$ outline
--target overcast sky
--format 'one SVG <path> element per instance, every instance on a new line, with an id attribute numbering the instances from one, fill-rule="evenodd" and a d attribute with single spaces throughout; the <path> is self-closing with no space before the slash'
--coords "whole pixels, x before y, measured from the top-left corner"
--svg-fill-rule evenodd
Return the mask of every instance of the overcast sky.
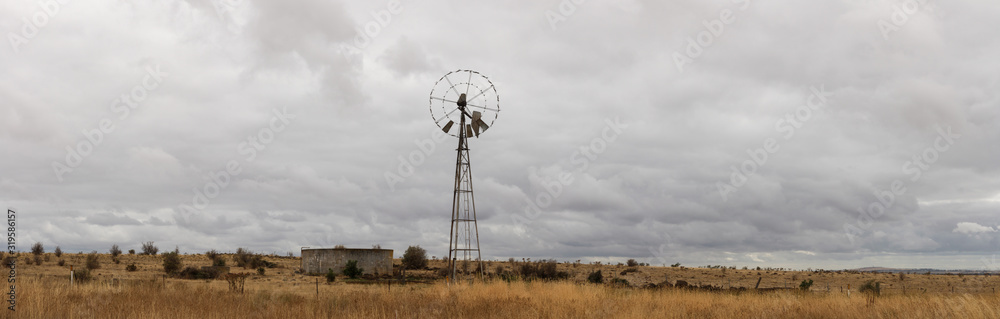
<path id="1" fill-rule="evenodd" d="M 520 257 L 616 262 L 631 258 L 656 264 L 763 266 L 830 269 L 872 266 L 1000 269 L 1000 71 L 1000 3 L 993 1 L 897 1 L 893 0 L 755 1 L 328 1 L 198 0 L 176 1 L 41 1 L 4 1 L 0 6 L 0 71 L 0 204 L 16 209 L 18 250 L 37 242 L 66 251 L 106 251 L 113 243 L 130 250 L 147 241 L 191 253 L 247 247 L 255 251 L 298 254 L 300 247 L 370 247 L 376 243 L 401 255 L 408 245 L 420 245 L 439 258 L 446 255 L 457 139 L 439 134 L 428 110 L 428 95 L 436 80 L 451 70 L 472 69 L 490 77 L 500 96 L 500 115 L 486 134 L 470 141 L 479 230 L 485 259 Z"/>

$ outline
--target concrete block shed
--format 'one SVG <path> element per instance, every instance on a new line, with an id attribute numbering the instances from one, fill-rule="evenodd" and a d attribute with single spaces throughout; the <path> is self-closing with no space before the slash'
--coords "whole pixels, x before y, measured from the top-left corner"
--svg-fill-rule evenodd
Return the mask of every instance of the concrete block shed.
<path id="1" fill-rule="evenodd" d="M 354 260 L 358 261 L 358 267 L 362 268 L 364 274 L 392 274 L 393 249 L 366 249 L 344 248 L 301 248 L 301 255 L 302 268 L 306 273 L 317 274 L 321 274 L 326 273 L 331 268 L 335 273 L 340 274 L 349 260 Z"/>

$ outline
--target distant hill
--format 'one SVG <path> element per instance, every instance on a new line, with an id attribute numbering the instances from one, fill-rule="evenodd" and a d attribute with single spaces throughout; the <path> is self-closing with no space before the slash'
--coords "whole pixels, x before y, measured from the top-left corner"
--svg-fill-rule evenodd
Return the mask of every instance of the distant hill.
<path id="1" fill-rule="evenodd" d="M 994 270 L 972 269 L 960 269 L 950 270 L 926 268 L 898 268 L 876 267 L 862 267 L 864 268 L 848 269 L 864 272 L 893 273 L 906 273 L 923 274 L 927 273 L 934 274 L 983 274 L 1000 275 L 1000 271 Z"/>

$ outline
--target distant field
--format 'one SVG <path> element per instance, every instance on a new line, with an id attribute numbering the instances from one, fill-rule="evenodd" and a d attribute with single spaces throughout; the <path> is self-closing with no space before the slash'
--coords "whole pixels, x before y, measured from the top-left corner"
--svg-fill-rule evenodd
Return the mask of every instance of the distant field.
<path id="1" fill-rule="evenodd" d="M 49 260 L 41 265 L 24 265 L 27 254 L 21 254 L 18 265 L 18 318 L 182 318 L 329 317 L 370 318 L 374 317 L 429 318 L 448 316 L 473 318 L 488 317 L 596 318 L 605 317 L 711 317 L 928 318 L 952 317 L 973 318 L 1000 318 L 1000 296 L 992 290 L 1000 283 L 998 276 L 906 274 L 902 280 L 895 274 L 777 271 L 640 266 L 622 276 L 629 267 L 613 265 L 559 264 L 557 268 L 570 274 L 570 279 L 562 281 L 507 282 L 500 280 L 449 285 L 436 277 L 435 270 L 408 271 L 406 275 L 423 278 L 432 284 L 388 285 L 384 282 L 369 284 L 347 283 L 341 275 L 333 284 L 326 284 L 322 277 L 297 274 L 301 261 L 294 257 L 267 257 L 278 266 L 267 270 L 262 277 L 252 270 L 233 267 L 232 272 L 255 273 L 247 280 L 244 294 L 230 292 L 226 280 L 192 280 L 164 278 L 160 256 L 122 255 L 120 264 L 113 264 L 109 255 L 100 255 L 101 268 L 94 271 L 95 280 L 69 287 L 69 265 L 82 266 L 86 257 L 81 254 L 64 254 L 65 266 L 57 266 L 57 258 L 50 253 Z M 872 306 L 857 290 L 858 285 L 873 279 L 882 283 L 883 294 Z M 628 280 L 628 286 L 586 284 L 586 276 L 595 269 L 601 269 L 607 282 L 616 277 Z M 673 283 L 680 279 L 692 285 L 717 287 L 716 291 L 667 288 L 649 288 L 652 284 Z M 184 266 L 208 266 L 209 259 L 202 255 L 183 255 Z M 760 288 L 794 288 L 760 293 L 750 291 L 734 292 L 729 287 L 753 287 L 761 277 Z M 487 272 L 516 270 L 520 263 L 490 262 Z M 801 292 L 796 287 L 806 278 L 814 282 L 809 292 Z M 124 267 L 134 262 L 139 271 L 127 272 Z M 430 268 L 441 267 L 440 261 L 431 261 Z M 14 317 L 6 309 L 3 317 Z"/>

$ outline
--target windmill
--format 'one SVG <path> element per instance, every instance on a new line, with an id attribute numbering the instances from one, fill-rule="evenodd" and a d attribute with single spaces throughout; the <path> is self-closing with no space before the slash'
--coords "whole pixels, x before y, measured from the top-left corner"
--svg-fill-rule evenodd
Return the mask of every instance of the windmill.
<path id="1" fill-rule="evenodd" d="M 486 76 L 471 70 L 457 70 L 446 74 L 438 80 L 432 88 L 429 98 L 430 112 L 435 124 L 448 134 L 459 138 L 458 143 L 449 240 L 448 270 L 450 279 L 454 281 L 458 272 L 458 262 L 462 261 L 466 272 L 468 263 L 475 262 L 477 271 L 481 274 L 484 269 L 482 264 L 474 199 L 468 143 L 468 137 L 478 137 L 493 125 L 499 111 L 499 97 L 494 85 Z"/>

